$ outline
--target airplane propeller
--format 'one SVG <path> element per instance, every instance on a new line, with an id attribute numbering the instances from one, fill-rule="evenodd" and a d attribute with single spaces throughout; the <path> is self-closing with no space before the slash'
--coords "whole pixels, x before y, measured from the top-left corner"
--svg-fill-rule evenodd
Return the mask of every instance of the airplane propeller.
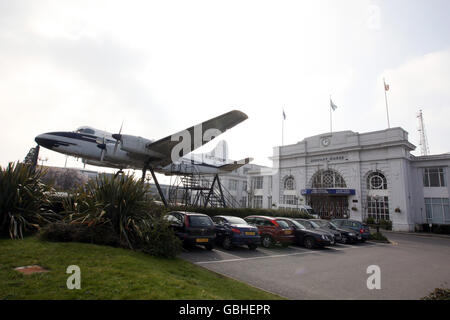
<path id="1" fill-rule="evenodd" d="M 103 162 L 105 154 L 107 150 L 106 149 L 106 140 L 104 136 L 102 140 L 98 139 L 97 140 L 96 139 L 97 145 L 101 150 L 101 152 L 100 161 Z"/>
<path id="2" fill-rule="evenodd" d="M 122 137 L 121 133 L 123 126 L 123 120 L 118 134 L 112 134 L 112 136 L 116 141 L 114 148 L 114 151 L 113 153 L 115 156 L 119 142 L 121 142 Z"/>

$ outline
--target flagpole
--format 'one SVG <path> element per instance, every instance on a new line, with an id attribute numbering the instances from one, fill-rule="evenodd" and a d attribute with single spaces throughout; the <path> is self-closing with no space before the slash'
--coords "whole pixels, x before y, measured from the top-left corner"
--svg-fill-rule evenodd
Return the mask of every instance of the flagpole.
<path id="1" fill-rule="evenodd" d="M 283 109 L 282 124 L 282 146 L 284 146 L 284 122 L 285 118 L 284 107 Z"/>
<path id="2" fill-rule="evenodd" d="M 385 98 L 386 110 L 387 116 L 388 128 L 390 128 L 390 124 L 389 115 L 388 106 L 387 93 L 385 80 L 383 77 L 384 86 Z"/>
<path id="3" fill-rule="evenodd" d="M 332 113 L 331 100 L 332 102 L 331 98 L 331 94 L 330 96 L 330 133 L 332 133 Z"/>

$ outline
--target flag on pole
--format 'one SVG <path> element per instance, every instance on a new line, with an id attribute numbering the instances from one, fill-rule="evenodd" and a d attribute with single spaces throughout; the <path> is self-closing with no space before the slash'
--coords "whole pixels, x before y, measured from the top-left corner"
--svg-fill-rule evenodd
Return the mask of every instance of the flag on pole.
<path id="1" fill-rule="evenodd" d="M 337 109 L 337 107 L 333 102 L 331 98 L 330 99 L 330 105 L 333 111 Z"/>
<path id="2" fill-rule="evenodd" d="M 286 116 L 283 108 L 283 119 L 286 120 Z"/>
<path id="3" fill-rule="evenodd" d="M 384 82 L 385 91 L 389 91 L 389 84 L 387 84 Z"/>

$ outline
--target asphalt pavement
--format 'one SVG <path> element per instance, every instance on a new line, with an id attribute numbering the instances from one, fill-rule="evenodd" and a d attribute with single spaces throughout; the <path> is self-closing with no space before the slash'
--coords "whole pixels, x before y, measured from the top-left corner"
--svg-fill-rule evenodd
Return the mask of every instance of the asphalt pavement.
<path id="1" fill-rule="evenodd" d="M 225 250 L 219 246 L 210 252 L 198 246 L 181 253 L 181 258 L 213 271 L 244 282 L 261 289 L 292 299 L 421 299 L 437 287 L 450 287 L 450 239 L 422 237 L 411 234 L 388 233 L 389 238 L 395 244 L 390 244 L 370 242 L 347 245 L 340 244 L 326 248 L 309 250 L 303 247 L 291 246 L 287 248 L 277 247 L 267 249 L 259 247 L 255 252 L 245 247 L 237 247 L 230 251 Z M 367 283 L 368 276 L 367 268 L 372 265 L 380 266 L 381 277 L 381 289 L 368 290 Z"/>

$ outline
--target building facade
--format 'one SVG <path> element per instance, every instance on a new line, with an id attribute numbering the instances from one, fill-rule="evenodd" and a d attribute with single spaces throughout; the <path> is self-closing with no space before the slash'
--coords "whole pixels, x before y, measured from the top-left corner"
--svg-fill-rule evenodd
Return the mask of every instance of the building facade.
<path id="1" fill-rule="evenodd" d="M 409 153 L 416 147 L 408 141 L 408 133 L 401 128 L 392 128 L 380 131 L 361 133 L 347 131 L 328 133 L 306 138 L 298 143 L 274 148 L 272 159 L 274 168 L 257 166 L 241 168 L 240 181 L 247 181 L 246 200 L 247 206 L 257 208 L 286 208 L 295 209 L 302 205 L 310 205 L 322 218 L 333 218 L 346 217 L 362 221 L 369 216 L 376 221 L 385 220 L 391 221 L 394 230 L 405 231 L 414 231 L 419 224 L 450 224 L 450 215 L 449 204 L 450 190 L 448 184 L 449 178 L 450 154 L 417 157 Z"/>

